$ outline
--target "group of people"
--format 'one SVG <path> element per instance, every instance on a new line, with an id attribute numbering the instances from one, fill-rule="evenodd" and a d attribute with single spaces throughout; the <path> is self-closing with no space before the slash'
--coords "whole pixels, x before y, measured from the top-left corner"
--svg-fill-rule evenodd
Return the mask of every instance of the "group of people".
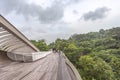
<path id="1" fill-rule="evenodd" d="M 53 53 L 60 53 L 61 51 L 55 48 L 52 49 Z"/>

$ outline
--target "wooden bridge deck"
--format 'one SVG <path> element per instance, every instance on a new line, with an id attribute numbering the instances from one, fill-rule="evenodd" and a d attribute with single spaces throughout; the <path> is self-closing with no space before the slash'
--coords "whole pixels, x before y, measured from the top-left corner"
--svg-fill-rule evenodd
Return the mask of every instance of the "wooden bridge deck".
<path id="1" fill-rule="evenodd" d="M 19 62 L 11 61 L 10 58 L 9 60 L 5 54 L 0 54 L 0 80 L 77 80 L 71 69 L 69 68 L 65 62 L 65 61 L 61 54 L 60 56 L 58 53 L 52 53 L 47 56 L 46 57 L 34 62 L 25 63 L 23 62 Z"/>

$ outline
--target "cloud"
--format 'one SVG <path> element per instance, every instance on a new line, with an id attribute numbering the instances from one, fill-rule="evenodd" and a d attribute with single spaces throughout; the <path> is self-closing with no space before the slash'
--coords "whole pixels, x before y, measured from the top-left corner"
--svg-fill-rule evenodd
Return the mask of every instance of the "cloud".
<path id="1" fill-rule="evenodd" d="M 107 14 L 111 9 L 106 7 L 103 7 L 95 9 L 95 11 L 90 11 L 84 14 L 83 14 L 82 18 L 86 21 L 91 20 L 92 21 L 105 18 L 107 15 Z"/>
<path id="2" fill-rule="evenodd" d="M 74 15 L 75 14 L 76 14 L 80 13 L 76 10 L 73 10 Z"/>
<path id="3" fill-rule="evenodd" d="M 39 18 L 42 22 L 48 22 L 46 23 L 54 22 L 60 20 L 63 16 L 64 11 L 63 7 L 62 7 L 59 5 L 55 4 L 50 7 L 46 8 L 46 10 L 43 10 L 40 15 Z"/>
<path id="4" fill-rule="evenodd" d="M 78 2 L 80 0 L 66 0 L 68 1 L 60 0 L 56 0 L 52 1 L 52 2 L 51 6 L 48 7 L 44 9 L 45 8 L 43 8 L 39 5 L 37 5 L 32 3 L 30 4 L 29 2 L 29 5 L 26 1 L 28 0 L 12 0 L 14 1 L 8 0 L 1 0 L 0 3 L 0 13 L 7 14 L 8 14 L 14 11 L 16 14 L 20 14 L 24 15 L 24 16 L 26 19 L 30 17 L 29 16 L 35 17 L 42 23 L 50 23 L 58 21 L 64 16 L 64 7 L 69 4 L 73 2 L 74 3 Z"/>
<path id="5" fill-rule="evenodd" d="M 55 3 L 49 7 L 48 7 L 45 9 L 44 9 L 39 5 L 32 4 L 28 4 L 27 2 L 20 0 L 16 0 L 12 1 L 8 0 L 1 0 L 0 5 L 0 12 L 4 14 L 4 13 L 7 14 L 8 14 L 13 11 L 17 14 L 21 14 L 25 16 L 23 17 L 29 18 L 29 16 L 35 17 L 39 19 L 41 21 L 39 22 L 47 23 L 56 21 L 60 20 L 63 16 L 63 13 L 64 11 L 62 6 L 58 4 L 55 4 Z"/>
<path id="6" fill-rule="evenodd" d="M 82 0 L 58 0 L 56 1 L 65 5 L 67 5 L 77 3 Z"/>

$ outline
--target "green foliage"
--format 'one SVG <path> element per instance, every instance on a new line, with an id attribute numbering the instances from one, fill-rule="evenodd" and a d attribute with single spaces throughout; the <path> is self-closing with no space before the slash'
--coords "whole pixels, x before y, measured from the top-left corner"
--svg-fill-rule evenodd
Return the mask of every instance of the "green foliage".
<path id="1" fill-rule="evenodd" d="M 72 44 L 69 44 L 67 48 L 65 46 L 64 51 L 68 52 L 72 52 L 78 49 L 77 48 L 74 44 L 70 43 Z"/>
<path id="2" fill-rule="evenodd" d="M 106 30 L 101 29 L 99 32 L 90 32 L 86 34 L 75 34 L 71 36 L 68 40 L 61 39 L 57 39 L 55 42 L 50 44 L 49 46 L 50 48 L 54 47 L 58 49 L 63 51 L 69 59 L 76 67 L 80 73 L 80 76 L 81 74 L 83 80 L 120 80 L 120 27 L 117 27 L 112 29 Z"/>
<path id="3" fill-rule="evenodd" d="M 31 40 L 32 43 L 41 51 L 48 51 L 49 49 L 47 45 L 44 40 L 40 40 L 36 41 L 35 40 Z"/>
<path id="4" fill-rule="evenodd" d="M 86 47 L 92 47 L 92 45 L 90 41 L 83 41 L 79 43 L 79 46 Z"/>
<path id="5" fill-rule="evenodd" d="M 80 67 L 79 72 L 80 70 L 81 75 L 83 78 L 83 80 L 113 80 L 114 78 L 114 74 L 112 70 L 111 66 L 110 66 L 100 58 L 98 57 L 84 56 L 82 56 L 79 60 L 79 69 Z"/>
<path id="6" fill-rule="evenodd" d="M 113 57 L 110 62 L 109 64 L 112 68 L 115 75 L 115 78 L 118 80 L 120 80 L 120 58 L 114 57 Z"/>
<path id="7" fill-rule="evenodd" d="M 58 39 L 53 43 L 49 44 L 49 48 L 52 48 L 50 49 L 54 48 L 58 49 L 62 51 L 66 48 L 68 47 L 69 43 L 67 40 L 62 39 Z"/>

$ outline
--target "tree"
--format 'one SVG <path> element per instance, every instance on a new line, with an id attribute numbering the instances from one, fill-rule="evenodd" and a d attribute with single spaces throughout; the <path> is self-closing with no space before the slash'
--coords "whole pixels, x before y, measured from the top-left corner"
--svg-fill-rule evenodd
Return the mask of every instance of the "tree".
<path id="1" fill-rule="evenodd" d="M 45 40 L 41 40 L 35 41 L 36 40 L 31 40 L 32 43 L 41 51 L 48 51 L 49 49 L 46 43 L 45 44 Z"/>
<path id="2" fill-rule="evenodd" d="M 81 76 L 82 76 L 83 80 L 120 80 L 120 27 L 116 27 L 118 28 L 114 28 L 106 30 L 101 29 L 99 32 L 91 32 L 84 34 L 75 34 L 71 36 L 68 40 L 60 39 L 58 39 L 54 42 L 49 45 L 50 49 L 51 48 L 55 47 L 57 49 L 62 50 L 69 59 L 75 66 L 79 71 Z"/>
<path id="3" fill-rule="evenodd" d="M 116 80 L 120 80 L 120 59 L 116 57 L 112 57 L 112 58 L 109 64 L 112 68 L 115 76 Z"/>
<path id="4" fill-rule="evenodd" d="M 114 76 L 111 66 L 110 66 L 100 58 L 96 57 L 86 56 L 82 56 L 79 60 L 79 71 L 83 79 L 84 80 L 114 80 Z"/>

